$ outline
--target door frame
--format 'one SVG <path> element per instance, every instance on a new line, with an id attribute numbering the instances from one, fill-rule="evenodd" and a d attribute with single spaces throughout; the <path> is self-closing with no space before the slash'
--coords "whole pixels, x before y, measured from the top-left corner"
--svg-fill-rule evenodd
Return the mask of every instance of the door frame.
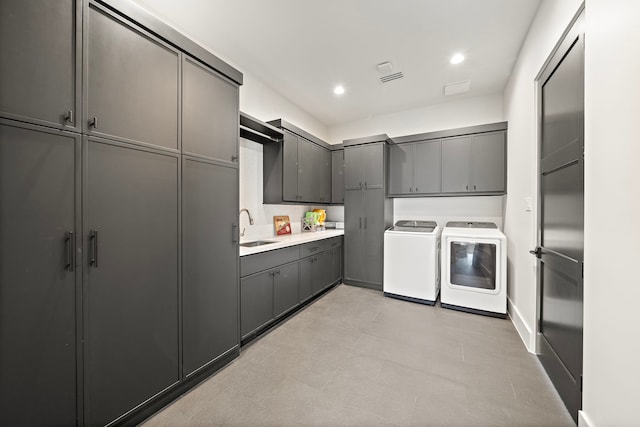
<path id="1" fill-rule="evenodd" d="M 540 225 L 541 217 L 541 202 L 542 192 L 540 174 L 541 169 L 540 160 L 542 145 L 542 85 L 565 55 L 555 57 L 559 51 L 566 50 L 573 44 L 573 40 L 580 34 L 584 39 L 584 23 L 585 3 L 583 2 L 579 7 L 534 79 L 535 87 L 534 99 L 536 116 L 535 129 L 535 136 L 536 140 L 534 156 L 535 160 L 535 207 L 532 231 L 532 238 L 536 246 L 540 246 L 541 238 Z M 535 289 L 536 295 L 535 306 L 536 320 L 530 344 L 536 355 L 540 352 L 538 337 L 540 333 L 541 305 L 540 268 L 537 258 L 533 258 L 535 274 Z M 581 19 L 581 25 L 574 25 Z"/>

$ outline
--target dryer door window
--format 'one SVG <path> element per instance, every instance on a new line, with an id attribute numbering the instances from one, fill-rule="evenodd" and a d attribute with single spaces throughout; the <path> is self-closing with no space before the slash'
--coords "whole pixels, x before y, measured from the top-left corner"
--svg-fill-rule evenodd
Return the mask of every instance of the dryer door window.
<path id="1" fill-rule="evenodd" d="M 478 243 L 460 242 L 452 241 L 450 247 L 450 282 L 454 285 L 491 290 L 496 290 L 496 245 L 488 243 Z"/>

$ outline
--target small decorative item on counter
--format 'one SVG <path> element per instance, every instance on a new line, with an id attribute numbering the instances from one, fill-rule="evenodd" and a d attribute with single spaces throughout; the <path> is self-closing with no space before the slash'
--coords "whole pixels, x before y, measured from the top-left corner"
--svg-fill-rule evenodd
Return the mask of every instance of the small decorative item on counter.
<path id="1" fill-rule="evenodd" d="M 305 217 L 301 218 L 301 223 L 302 231 L 317 231 L 324 230 L 324 224 L 320 224 L 320 213 L 316 212 L 306 212 Z"/>
<path id="2" fill-rule="evenodd" d="M 276 235 L 282 235 L 291 234 L 292 232 L 289 216 L 274 216 L 274 226 Z"/>
<path id="3" fill-rule="evenodd" d="M 326 210 L 324 209 L 313 209 L 314 214 L 315 213 L 317 213 L 320 215 L 318 219 L 318 224 L 320 225 L 324 225 L 326 218 Z"/>

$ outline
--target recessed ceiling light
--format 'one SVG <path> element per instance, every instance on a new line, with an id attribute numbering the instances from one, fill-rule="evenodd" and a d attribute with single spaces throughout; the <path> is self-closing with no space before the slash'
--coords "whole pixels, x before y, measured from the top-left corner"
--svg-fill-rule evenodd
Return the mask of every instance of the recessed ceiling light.
<path id="1" fill-rule="evenodd" d="M 341 85 L 337 85 L 334 89 L 333 91 L 335 95 L 341 95 L 345 93 L 345 88 Z"/>
<path id="2" fill-rule="evenodd" d="M 451 57 L 450 62 L 452 64 L 458 64 L 464 61 L 465 57 L 460 53 L 456 53 Z"/>

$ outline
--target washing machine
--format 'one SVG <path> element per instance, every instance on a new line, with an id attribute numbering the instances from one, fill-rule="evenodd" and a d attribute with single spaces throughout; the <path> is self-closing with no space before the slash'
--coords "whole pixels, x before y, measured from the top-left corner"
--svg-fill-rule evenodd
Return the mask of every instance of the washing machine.
<path id="1" fill-rule="evenodd" d="M 506 263 L 507 239 L 494 223 L 482 222 L 448 222 L 442 231 L 441 240 L 441 306 L 448 308 L 499 317 L 505 317 L 507 308 Z"/>
<path id="2" fill-rule="evenodd" d="M 439 276 L 439 268 L 440 228 L 435 221 L 424 221 L 404 220 L 396 222 L 394 226 L 385 231 L 384 238 L 384 260 L 383 291 L 385 296 L 431 305 L 434 305 L 438 296 L 440 283 Z"/>

